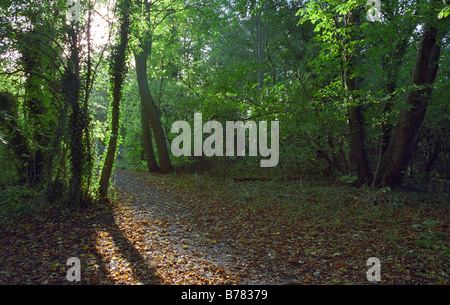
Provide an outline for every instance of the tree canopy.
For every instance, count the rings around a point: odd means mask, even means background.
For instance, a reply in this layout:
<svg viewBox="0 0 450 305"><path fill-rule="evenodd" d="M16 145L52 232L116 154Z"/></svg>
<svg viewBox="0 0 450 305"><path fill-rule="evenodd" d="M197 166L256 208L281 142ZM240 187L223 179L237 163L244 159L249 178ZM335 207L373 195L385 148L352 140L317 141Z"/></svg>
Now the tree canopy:
<svg viewBox="0 0 450 305"><path fill-rule="evenodd" d="M0 57L1 135L0 157L11 165L2 177L2 184L29 183L58 192L61 200L82 205L106 196L114 165L165 172L192 168L230 176L248 176L311 177L361 185L400 187L406 177L415 177L418 185L434 180L448 180L448 74L448 7L444 1L350 1L256 0L217 1L147 0L87 1L35 0L30 2L9 0L1 3ZM262 170L254 156L174 156L169 146L176 136L171 130L173 123L181 120L193 123L195 113L201 113L204 121L228 122L275 121L280 123L279 163L276 167Z"/></svg>

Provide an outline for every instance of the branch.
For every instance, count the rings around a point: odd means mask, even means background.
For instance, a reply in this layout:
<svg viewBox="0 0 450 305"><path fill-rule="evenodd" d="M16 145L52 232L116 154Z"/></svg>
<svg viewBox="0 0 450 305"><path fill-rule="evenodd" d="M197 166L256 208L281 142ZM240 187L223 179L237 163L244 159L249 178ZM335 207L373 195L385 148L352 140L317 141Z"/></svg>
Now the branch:
<svg viewBox="0 0 450 305"><path fill-rule="evenodd" d="M318 115L318 110L314 104L312 99L307 91L305 86L300 76L299 72L298 70L297 76L296 76L300 83L301 83L303 91L304 91L311 104L311 105L314 109L316 114Z"/></svg>
<svg viewBox="0 0 450 305"><path fill-rule="evenodd" d="M58 86L58 85L55 81L51 80L44 76L44 75L28 71L26 71L23 69L18 69L18 70L11 72L0 72L0 75L13 75L18 73L21 72L27 73L41 78L45 80L54 86Z"/></svg>
<svg viewBox="0 0 450 305"><path fill-rule="evenodd" d="M181 77L181 81L190 89L191 89L192 92L199 97L202 97L194 90L196 89L192 88L192 86L188 83Z"/></svg>

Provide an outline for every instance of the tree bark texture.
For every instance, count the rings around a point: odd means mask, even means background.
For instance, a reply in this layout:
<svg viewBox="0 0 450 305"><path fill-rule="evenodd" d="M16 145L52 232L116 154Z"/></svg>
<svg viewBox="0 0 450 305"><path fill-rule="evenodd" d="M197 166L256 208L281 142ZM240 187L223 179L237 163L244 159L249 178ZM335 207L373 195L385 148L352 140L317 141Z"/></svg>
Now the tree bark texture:
<svg viewBox="0 0 450 305"><path fill-rule="evenodd" d="M411 78L411 88L406 97L406 106L401 112L397 123L393 130L393 137L388 149L385 160L383 174L379 183L391 186L397 186L401 185L405 171L408 165L415 142L417 138L420 126L425 116L427 107L431 98L432 88L438 69L438 63L441 48L438 39L438 29L434 26L426 25L421 40Z"/></svg>

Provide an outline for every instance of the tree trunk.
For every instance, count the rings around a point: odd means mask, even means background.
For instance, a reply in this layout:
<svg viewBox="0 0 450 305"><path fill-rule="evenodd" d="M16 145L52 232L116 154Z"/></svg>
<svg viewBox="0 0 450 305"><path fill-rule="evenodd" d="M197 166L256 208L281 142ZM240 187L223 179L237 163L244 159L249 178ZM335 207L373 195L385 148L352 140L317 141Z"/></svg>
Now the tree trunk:
<svg viewBox="0 0 450 305"><path fill-rule="evenodd" d="M397 43L396 49L390 57L390 62L386 64L387 76L386 93L389 97L389 100L385 102L384 108L384 112L385 120L381 123L382 137L382 157L386 152L391 138L392 130L392 125L389 121L388 118L391 112L395 99L394 95L396 87L397 81L401 66L401 61L405 54L412 30L410 30L407 36Z"/></svg>
<svg viewBox="0 0 450 305"><path fill-rule="evenodd" d="M263 75L263 52L262 47L263 49L262 42L262 27L261 12L257 11L255 16L256 36L256 51L258 62L258 88L262 89Z"/></svg>
<svg viewBox="0 0 450 305"><path fill-rule="evenodd" d="M153 151L152 135L151 130L149 124L149 120L146 111L144 110L144 106L141 102L141 122L143 137L144 147L144 151L149 172L154 172L159 170L159 167L155 158L154 149Z"/></svg>
<svg viewBox="0 0 450 305"><path fill-rule="evenodd" d="M123 84L127 69L126 66L126 53L129 37L130 18L128 1L122 1L119 5L120 15L121 13L120 36L119 41L117 46L115 46L111 56L111 68L112 78L111 82L112 86L111 121L111 134L109 140L107 151L99 183L99 199L103 199L107 197L108 190L117 147L117 143L119 134L120 116L120 102L122 98L122 92Z"/></svg>
<svg viewBox="0 0 450 305"><path fill-rule="evenodd" d="M69 157L71 166L70 168L71 176L69 180L70 193L69 194L69 200L70 204L83 205L83 189L82 185L83 177L84 152L83 143L83 114L79 104L81 91L80 68L80 60L78 40L78 30L73 24L69 31L70 42L71 44L70 49L71 53L70 58L62 79L62 90L68 105L70 105L71 113L69 119L69 130L70 144L69 142L70 153Z"/></svg>
<svg viewBox="0 0 450 305"><path fill-rule="evenodd" d="M389 16L393 16L392 19L396 24L402 34L402 38L397 41L394 49L389 53L385 57L382 64L383 68L386 72L387 81L385 95L389 97L384 105L383 114L384 118L381 127L382 136L381 141L381 153L379 157L381 161L388 148L391 138L393 125L389 120L395 101L395 92L397 87L397 83L401 68L403 63L403 59L406 53L412 35L417 26L417 22L410 21L399 23L393 19L399 12L399 2L393 2L391 3L386 3L386 12ZM413 11L413 15L417 15L417 11Z"/></svg>
<svg viewBox="0 0 450 305"><path fill-rule="evenodd" d="M44 94L42 90L42 81L37 72L42 65L43 61L39 53L31 47L32 43L30 37L33 37L36 33L35 31L31 31L25 34L24 39L25 44L21 49L23 66L26 76L24 87L25 91L25 99L24 104L26 111L25 117L26 116L28 123L32 130L31 137L32 141L35 142L34 149L31 149L28 162L27 177L27 182L34 184L40 182L42 178L44 166L44 154L42 150L44 147L48 147L49 141L48 136L44 133L42 129L37 128L44 119L46 107L42 101L42 98Z"/></svg>
<svg viewBox="0 0 450 305"><path fill-rule="evenodd" d="M393 131L393 138L387 151L384 166L383 174L379 183L391 186L400 186L403 180L404 172L407 168L420 126L425 116L427 107L431 97L432 88L438 69L438 63L441 48L438 44L438 32L435 26L426 25L422 37L411 79L411 88L406 97L406 104L408 107L402 110L399 116L398 122Z"/></svg>
<svg viewBox="0 0 450 305"><path fill-rule="evenodd" d="M164 173L172 170L171 162L167 145L158 110L148 87L147 70L147 59L151 53L151 39L149 43L141 43L141 47L142 51L138 54L135 54L136 71L139 91L143 108L147 115L154 133L160 165L160 171Z"/></svg>
<svg viewBox="0 0 450 305"><path fill-rule="evenodd" d="M425 164L425 171L428 175L430 171L431 171L434 164L442 150L442 140L440 135L438 135L436 140L433 146L432 153L431 151L430 156L428 159Z"/></svg>
<svg viewBox="0 0 450 305"><path fill-rule="evenodd" d="M363 123L362 107L358 99L357 92L359 89L359 85L358 78L353 75L357 64L357 50L348 50L349 54L345 58L347 64L347 68L344 73L344 84L349 94L349 105L347 109L349 134L349 141L350 151L349 158L352 169L358 175L358 180L361 184L365 184L369 182L371 178L371 174L367 157L365 146L365 139ZM347 27L351 27L355 25L359 18L359 14L355 11L350 11L347 17ZM354 30L350 35L348 43L354 42L358 39Z"/></svg>

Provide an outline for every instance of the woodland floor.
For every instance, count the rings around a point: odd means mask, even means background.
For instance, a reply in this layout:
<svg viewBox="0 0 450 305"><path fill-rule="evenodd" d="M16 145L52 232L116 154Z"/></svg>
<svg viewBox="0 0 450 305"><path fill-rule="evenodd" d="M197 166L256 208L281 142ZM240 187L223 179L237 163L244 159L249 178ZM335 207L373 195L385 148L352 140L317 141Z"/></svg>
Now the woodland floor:
<svg viewBox="0 0 450 305"><path fill-rule="evenodd" d="M81 262L81 284L372 284L366 279L367 258L378 257L381 261L381 284L449 284L449 261L448 206L433 201L399 196L393 201L385 200L381 193L363 193L322 188L309 190L298 186L265 181L236 182L184 174L164 175L118 170L115 173L112 201L108 204L98 205L85 210L62 209L50 206L35 215L24 217L9 225L0 225L0 284L73 284L66 279L68 257L78 257ZM271 196L275 188L278 197Z"/></svg>

